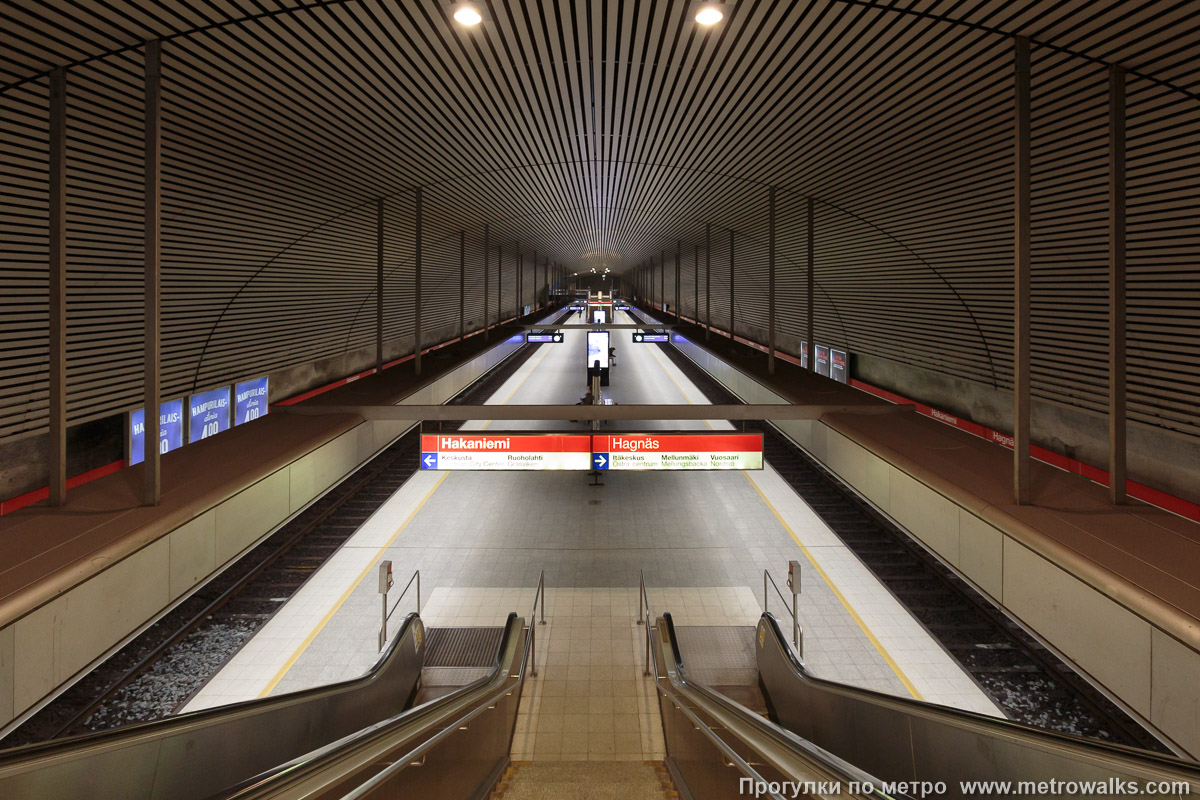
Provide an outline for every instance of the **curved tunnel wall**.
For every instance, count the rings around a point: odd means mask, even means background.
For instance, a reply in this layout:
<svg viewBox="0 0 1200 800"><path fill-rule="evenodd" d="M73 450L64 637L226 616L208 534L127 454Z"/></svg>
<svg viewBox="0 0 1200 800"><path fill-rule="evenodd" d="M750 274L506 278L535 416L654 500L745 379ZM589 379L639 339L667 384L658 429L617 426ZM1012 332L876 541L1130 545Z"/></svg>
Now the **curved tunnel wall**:
<svg viewBox="0 0 1200 800"><path fill-rule="evenodd" d="M856 352L864 377L1002 429L1011 380L1012 44L996 31L835 1L738 7L721 34L696 38L665 3L613 18L599 3L577 18L531 0L501 8L486 42L462 42L424 5L357 2L282 14L169 39L164 46L163 209L164 395L171 396L255 375L332 362L373 345L376 201L385 197L386 335L391 357L411 349L414 223L413 186L424 185L424 338L452 336L457 323L458 231L467 231L467 329L480 324L483 224L491 225L489 315L514 313L518 243L531 298L533 250L567 267L606 262L628 279L666 254L671 298L675 249L681 245L681 306L689 314L708 286L693 262L711 259L713 323L729 328L729 237L732 232L738 334L766 341L767 185L777 185L778 331L785 351L805 336L806 200L815 199L816 339ZM1040 435L1045 443L1094 448L1104 409L1107 390L1107 70L1102 62L1035 45L1033 69L1034 392L1051 414ZM1102 54L1137 62L1129 80L1129 406L1131 419L1193 450L1200 436L1200 292L1196 278L1200 252L1200 101L1188 91L1186 52L1164 45ZM69 68L68 337L69 420L101 421L141 403L141 51L135 48ZM28 440L46 426L47 80L35 72L78 56L82 46L10 69L0 95L0 262L5 288L0 387L0 443ZM1131 455L1151 461L1159 446L1144 437ZM545 36L538 14L563 27L565 38ZM703 251L705 224L713 224L712 254ZM1125 6L1111 2L1110 26Z"/></svg>

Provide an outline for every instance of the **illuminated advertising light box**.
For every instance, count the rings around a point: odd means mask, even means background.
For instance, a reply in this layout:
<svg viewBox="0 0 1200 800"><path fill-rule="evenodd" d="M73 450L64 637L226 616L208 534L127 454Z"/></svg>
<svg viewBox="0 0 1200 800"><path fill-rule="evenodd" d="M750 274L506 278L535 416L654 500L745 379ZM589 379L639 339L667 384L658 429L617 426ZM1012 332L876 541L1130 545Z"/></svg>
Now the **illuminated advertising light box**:
<svg viewBox="0 0 1200 800"><path fill-rule="evenodd" d="M234 425L240 425L266 415L269 411L268 398L268 378L264 376L260 378L235 384L234 391L235 408L234 413Z"/></svg>
<svg viewBox="0 0 1200 800"><path fill-rule="evenodd" d="M830 374L833 379L843 383L848 383L848 354L844 351L830 349Z"/></svg>
<svg viewBox="0 0 1200 800"><path fill-rule="evenodd" d="M586 367L590 369L598 362L601 369L607 369L609 365L609 331L587 331L587 340Z"/></svg>
<svg viewBox="0 0 1200 800"><path fill-rule="evenodd" d="M592 434L592 468L600 470L759 470L763 468L763 439L761 434L712 432L695 433L613 434Z"/></svg>
<svg viewBox="0 0 1200 800"><path fill-rule="evenodd" d="M550 343L559 343L563 342L563 335L561 332L557 333L531 332L526 334L525 339L526 343L535 343L539 344Z"/></svg>
<svg viewBox="0 0 1200 800"><path fill-rule="evenodd" d="M444 434L422 434L421 470L588 470L591 458L591 438L589 434L481 434L448 433Z"/></svg>
<svg viewBox="0 0 1200 800"><path fill-rule="evenodd" d="M807 369L809 365L809 356L808 343L805 341L801 341L801 368Z"/></svg>
<svg viewBox="0 0 1200 800"><path fill-rule="evenodd" d="M230 429L230 387L226 387L190 396L188 403L189 411L188 441L192 443Z"/></svg>
<svg viewBox="0 0 1200 800"><path fill-rule="evenodd" d="M633 342L638 343L669 343L669 338L667 333L655 332L633 332Z"/></svg>
<svg viewBox="0 0 1200 800"><path fill-rule="evenodd" d="M829 348L821 345L815 345L816 373L826 377L830 377Z"/></svg>
<svg viewBox="0 0 1200 800"><path fill-rule="evenodd" d="M165 402L160 405L160 424L159 453L164 454L183 446L183 399L178 399ZM141 463L144 459L144 439L145 429L144 408L130 412L130 441L129 460L130 465Z"/></svg>

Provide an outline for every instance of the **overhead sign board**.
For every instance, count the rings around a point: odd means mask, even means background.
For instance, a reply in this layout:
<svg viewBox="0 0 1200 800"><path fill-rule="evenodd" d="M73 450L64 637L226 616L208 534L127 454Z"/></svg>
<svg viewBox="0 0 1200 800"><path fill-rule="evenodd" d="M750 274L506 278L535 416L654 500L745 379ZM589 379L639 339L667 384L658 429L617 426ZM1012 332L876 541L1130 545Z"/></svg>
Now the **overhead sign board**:
<svg viewBox="0 0 1200 800"><path fill-rule="evenodd" d="M183 399L178 399L161 403L160 410L159 453L164 454L183 446ZM144 460L144 450L145 420L144 409L136 409L130 413L130 439L129 462L132 465L140 463Z"/></svg>
<svg viewBox="0 0 1200 800"><path fill-rule="evenodd" d="M830 375L833 379L843 383L848 383L848 354L844 351L834 349L830 349Z"/></svg>
<svg viewBox="0 0 1200 800"><path fill-rule="evenodd" d="M234 391L235 408L234 415L234 425L240 425L268 414L268 378L264 377L235 384Z"/></svg>
<svg viewBox="0 0 1200 800"><path fill-rule="evenodd" d="M534 343L538 344L549 343L562 343L564 339L563 333L559 332L554 333L544 332L528 332L525 337L526 343Z"/></svg>
<svg viewBox="0 0 1200 800"><path fill-rule="evenodd" d="M591 461L590 434L488 434L447 433L443 434L421 434L421 470L588 470Z"/></svg>
<svg viewBox="0 0 1200 800"><path fill-rule="evenodd" d="M230 425L230 387L225 387L190 396L188 403L189 411L188 442L195 442L229 429Z"/></svg>
<svg viewBox="0 0 1200 800"><path fill-rule="evenodd" d="M632 334L634 343L669 343L669 334L661 332L635 332Z"/></svg>
<svg viewBox="0 0 1200 800"><path fill-rule="evenodd" d="M617 470L757 470L763 468L763 441L761 433L699 433L593 434L592 439L592 465L594 469Z"/></svg>

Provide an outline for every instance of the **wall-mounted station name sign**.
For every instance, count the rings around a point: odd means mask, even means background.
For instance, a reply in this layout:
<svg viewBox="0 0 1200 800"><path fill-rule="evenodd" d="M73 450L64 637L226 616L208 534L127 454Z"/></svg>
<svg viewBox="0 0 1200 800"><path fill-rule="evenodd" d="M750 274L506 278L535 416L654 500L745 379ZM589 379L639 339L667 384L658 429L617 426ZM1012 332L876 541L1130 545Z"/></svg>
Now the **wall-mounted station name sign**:
<svg viewBox="0 0 1200 800"><path fill-rule="evenodd" d="M590 467L591 445L590 434L486 434L449 433L445 434L422 434L421 470L586 470Z"/></svg>
<svg viewBox="0 0 1200 800"><path fill-rule="evenodd" d="M731 433L716 432L689 434L624 434L592 435L592 468L604 470L758 470L763 468L763 440L761 434Z"/></svg>
<svg viewBox="0 0 1200 800"><path fill-rule="evenodd" d="M546 344L547 343L561 343L565 340L562 332L552 332L532 331L525 334L525 339L526 343Z"/></svg>

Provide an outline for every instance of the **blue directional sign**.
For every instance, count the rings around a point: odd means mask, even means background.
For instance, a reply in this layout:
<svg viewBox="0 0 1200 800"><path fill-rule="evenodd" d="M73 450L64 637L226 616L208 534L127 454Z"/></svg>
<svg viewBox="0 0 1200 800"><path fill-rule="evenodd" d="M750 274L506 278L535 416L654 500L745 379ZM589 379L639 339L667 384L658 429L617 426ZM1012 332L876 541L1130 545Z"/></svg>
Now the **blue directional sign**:
<svg viewBox="0 0 1200 800"><path fill-rule="evenodd" d="M189 396L189 442L195 442L224 431L230 429L230 404L231 396L230 387L226 386L212 391Z"/></svg>
<svg viewBox="0 0 1200 800"><path fill-rule="evenodd" d="M421 469L432 470L437 470L438 457L436 453L423 453L421 460Z"/></svg>
<svg viewBox="0 0 1200 800"><path fill-rule="evenodd" d="M649 332L645 333L635 332L632 336L634 343L669 343L669 337L667 333Z"/></svg>
<svg viewBox="0 0 1200 800"><path fill-rule="evenodd" d="M594 470L607 470L609 467L609 453L593 453L592 461Z"/></svg>
<svg viewBox="0 0 1200 800"><path fill-rule="evenodd" d="M183 447L183 399L162 402L160 417L160 439L159 452L164 453ZM141 463L144 455L144 409L136 409L130 413L130 448L129 453L131 465Z"/></svg>
<svg viewBox="0 0 1200 800"><path fill-rule="evenodd" d="M260 378L235 384L234 391L235 404L234 425L240 425L258 418L268 413L268 377Z"/></svg>

